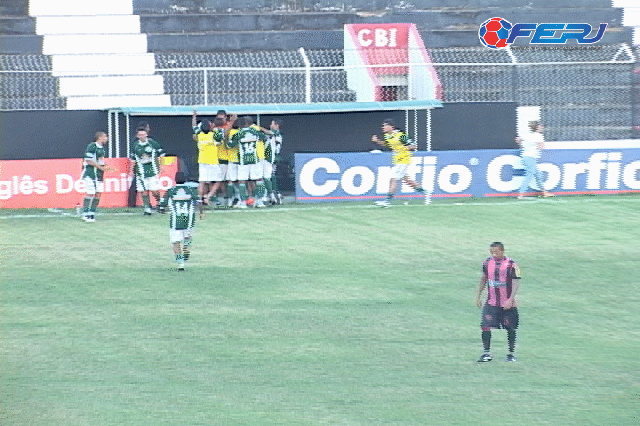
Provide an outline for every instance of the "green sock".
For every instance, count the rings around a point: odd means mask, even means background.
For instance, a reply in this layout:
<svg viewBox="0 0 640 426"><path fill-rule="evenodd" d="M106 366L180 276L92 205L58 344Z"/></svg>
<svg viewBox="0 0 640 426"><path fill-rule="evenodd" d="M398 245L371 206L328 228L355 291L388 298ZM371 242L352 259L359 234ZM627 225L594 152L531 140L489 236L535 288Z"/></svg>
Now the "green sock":
<svg viewBox="0 0 640 426"><path fill-rule="evenodd" d="M272 191L277 194L278 193L278 189L277 180L274 174L270 180L271 182L272 187Z"/></svg>
<svg viewBox="0 0 640 426"><path fill-rule="evenodd" d="M239 194L241 201L245 201L247 198L247 189L246 184L242 183L238 185Z"/></svg>
<svg viewBox="0 0 640 426"><path fill-rule="evenodd" d="M92 203L92 198L94 197L85 197L83 201L83 214L85 215L90 212L90 207Z"/></svg>
<svg viewBox="0 0 640 426"><path fill-rule="evenodd" d="M269 195L270 196L273 192L272 178L265 178L264 180L264 184L266 189L267 195Z"/></svg>
<svg viewBox="0 0 640 426"><path fill-rule="evenodd" d="M265 184L263 180L259 180L256 184L255 193L255 198L258 199L262 199L264 196L266 191Z"/></svg>
<svg viewBox="0 0 640 426"><path fill-rule="evenodd" d="M226 197L230 199L232 199L234 196L234 185L232 184L227 184L226 193Z"/></svg>
<svg viewBox="0 0 640 426"><path fill-rule="evenodd" d="M189 239L185 239L183 243L183 256L185 261L189 260L190 254L190 250L191 240Z"/></svg>
<svg viewBox="0 0 640 426"><path fill-rule="evenodd" d="M97 209L97 207L99 203L99 198L97 197L93 197L89 208L89 212L91 213L95 213Z"/></svg>
<svg viewBox="0 0 640 426"><path fill-rule="evenodd" d="M145 193L145 194L142 195L143 204L145 209L149 209L151 208L150 199L149 195Z"/></svg>

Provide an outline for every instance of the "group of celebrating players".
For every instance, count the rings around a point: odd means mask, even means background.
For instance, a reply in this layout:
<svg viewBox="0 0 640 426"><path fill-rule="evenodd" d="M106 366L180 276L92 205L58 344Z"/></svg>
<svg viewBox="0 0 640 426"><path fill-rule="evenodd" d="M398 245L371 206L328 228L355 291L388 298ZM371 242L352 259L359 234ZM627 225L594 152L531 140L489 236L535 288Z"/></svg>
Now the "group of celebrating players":
<svg viewBox="0 0 640 426"><path fill-rule="evenodd" d="M261 209L269 203L273 205L282 203L282 196L277 190L277 182L275 178L275 164L281 150L282 138L279 120L272 120L268 129L258 126L251 116L236 117L235 115L227 116L226 111L220 110L213 121L205 120L197 121L197 114L195 110L192 117L193 137L198 147L199 181L198 192L204 206L209 204L224 207L246 208L251 205ZM218 200L219 192L227 200L223 203Z"/></svg>

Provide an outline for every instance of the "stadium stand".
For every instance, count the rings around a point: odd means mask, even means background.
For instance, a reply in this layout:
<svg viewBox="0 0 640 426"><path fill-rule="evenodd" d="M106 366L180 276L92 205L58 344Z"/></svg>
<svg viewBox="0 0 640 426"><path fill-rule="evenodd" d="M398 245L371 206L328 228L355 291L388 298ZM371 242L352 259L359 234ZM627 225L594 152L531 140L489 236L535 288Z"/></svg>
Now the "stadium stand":
<svg viewBox="0 0 640 426"><path fill-rule="evenodd" d="M523 66L437 66L447 102L508 101L541 106L549 140L613 139L629 137L640 116L636 75L631 64L560 64L567 61L609 62L619 49L619 43L632 43L634 23L624 8L611 7L611 0L516 0L507 4L497 0L479 2L467 0L354 1L320 0L309 4L300 0L253 0L241 3L229 0L141 0L108 2L127 24L105 24L102 28L125 27L126 40L114 29L106 46L124 46L125 51L108 50L102 42L91 41L81 46L68 45L59 30L43 30L47 21L29 16L30 6L27 0L0 3L0 64L3 70L0 91L0 110L103 108L105 96L118 96L117 107L127 102L147 102L151 105L190 105L240 103L303 102L304 61L297 49L304 47L311 67L328 67L311 75L311 102L355 101L355 93L348 88L343 66L343 24L415 22L435 64L511 64L515 59L519 63L555 63L551 65ZM492 51L479 46L477 34L479 22L497 15L523 22L556 22L559 15L569 22L608 23L609 27L597 49L547 50L515 46L511 57L506 51ZM67 49L81 50L84 55L72 55ZM46 9L50 2L34 0Z"/></svg>

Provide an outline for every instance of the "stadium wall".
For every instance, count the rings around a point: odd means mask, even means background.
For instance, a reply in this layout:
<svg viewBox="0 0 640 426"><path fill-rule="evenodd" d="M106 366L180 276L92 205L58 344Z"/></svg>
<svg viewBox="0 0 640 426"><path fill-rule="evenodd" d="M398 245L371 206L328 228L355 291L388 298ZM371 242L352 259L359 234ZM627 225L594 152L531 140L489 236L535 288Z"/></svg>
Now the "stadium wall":
<svg viewBox="0 0 640 426"><path fill-rule="evenodd" d="M369 141L372 134L381 132L380 125L385 118L393 118L399 126L406 129L411 137L417 141L419 150L428 150L428 121L432 130L430 145L432 150L485 149L512 148L516 132L516 105L512 103L452 103L431 111L388 111L312 114L295 114L284 116L262 115L258 117L260 125L267 127L273 118L281 118L284 139L282 155L282 165L279 170L281 186L286 190L294 190L293 153L367 152L378 148ZM107 111L19 111L21 112L0 112L0 160L52 159L81 157L87 144L92 141L96 131L101 130L107 131ZM131 116L129 122L131 133L139 121L150 122L152 137L159 141L170 155L179 157L181 166L192 179L197 179L197 149L191 138L191 116ZM125 118L120 114L119 126L120 136L119 156L127 156L127 139ZM116 147L111 145L111 154L115 157Z"/></svg>

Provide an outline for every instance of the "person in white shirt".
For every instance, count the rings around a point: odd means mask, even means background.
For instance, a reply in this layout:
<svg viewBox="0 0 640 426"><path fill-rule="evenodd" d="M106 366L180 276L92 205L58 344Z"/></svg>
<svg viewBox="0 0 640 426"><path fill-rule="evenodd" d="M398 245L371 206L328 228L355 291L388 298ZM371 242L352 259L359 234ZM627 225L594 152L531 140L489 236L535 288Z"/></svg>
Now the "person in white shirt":
<svg viewBox="0 0 640 426"><path fill-rule="evenodd" d="M537 166L537 160L541 157L541 152L544 148L544 139L543 134L544 126L537 121L530 121L529 124L530 133L521 138L516 138L516 142L521 148L521 153L522 163L525 170L525 174L519 192L518 199L525 199L530 198L525 195L532 180L535 179L538 187L544 197L549 197L554 195L543 189L542 178Z"/></svg>

